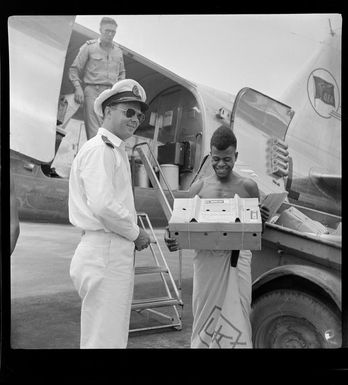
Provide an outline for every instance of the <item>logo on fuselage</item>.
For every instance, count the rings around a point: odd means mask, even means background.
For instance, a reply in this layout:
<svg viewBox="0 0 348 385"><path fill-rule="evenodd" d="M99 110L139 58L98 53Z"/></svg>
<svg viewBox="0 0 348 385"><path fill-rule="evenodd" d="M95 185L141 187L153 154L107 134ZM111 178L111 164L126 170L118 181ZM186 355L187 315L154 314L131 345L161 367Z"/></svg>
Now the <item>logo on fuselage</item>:
<svg viewBox="0 0 348 385"><path fill-rule="evenodd" d="M308 79L307 84L307 89L308 97L313 108L318 115L324 118L329 118L333 117L337 118L341 116L338 112L340 105L340 94L338 85L335 79L331 73L325 69L319 68L311 72Z"/></svg>

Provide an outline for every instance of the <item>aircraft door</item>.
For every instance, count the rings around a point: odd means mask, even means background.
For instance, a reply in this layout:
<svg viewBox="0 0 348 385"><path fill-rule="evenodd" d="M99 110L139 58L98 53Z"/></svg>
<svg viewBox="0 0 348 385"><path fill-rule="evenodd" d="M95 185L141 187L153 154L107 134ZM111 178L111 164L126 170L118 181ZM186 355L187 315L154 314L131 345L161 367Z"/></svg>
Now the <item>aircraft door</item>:
<svg viewBox="0 0 348 385"><path fill-rule="evenodd" d="M62 77L65 57L72 29L75 16L10 16L8 23L9 48L10 82L10 149L39 162L47 163L52 161L55 153L56 119L57 115L57 104Z"/></svg>
<svg viewBox="0 0 348 385"><path fill-rule="evenodd" d="M289 167L289 150L285 140L287 130L292 118L294 114L290 107L250 88L243 88L237 95L232 111L230 124L237 138L237 144L239 156L235 166L235 171L247 177L254 179L258 184L261 195L273 192L280 192L285 190L285 179L288 175Z"/></svg>

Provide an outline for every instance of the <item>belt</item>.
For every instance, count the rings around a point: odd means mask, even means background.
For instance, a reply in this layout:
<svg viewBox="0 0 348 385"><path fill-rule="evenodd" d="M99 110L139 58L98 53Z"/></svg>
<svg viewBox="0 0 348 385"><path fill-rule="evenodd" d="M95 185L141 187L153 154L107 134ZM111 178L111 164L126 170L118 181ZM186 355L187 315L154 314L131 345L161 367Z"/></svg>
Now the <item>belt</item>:
<svg viewBox="0 0 348 385"><path fill-rule="evenodd" d="M113 86L110 84L85 84L85 87L90 86L94 87L98 89L101 87L111 88Z"/></svg>
<svg viewBox="0 0 348 385"><path fill-rule="evenodd" d="M94 239L98 240L103 239L109 239L114 237L115 235L115 234L111 232L107 232L101 229L102 230L82 230L81 237L86 237L90 239Z"/></svg>
<svg viewBox="0 0 348 385"><path fill-rule="evenodd" d="M232 267L236 267L237 265L240 252L240 250L232 250L231 253L231 260L230 258L231 265Z"/></svg>

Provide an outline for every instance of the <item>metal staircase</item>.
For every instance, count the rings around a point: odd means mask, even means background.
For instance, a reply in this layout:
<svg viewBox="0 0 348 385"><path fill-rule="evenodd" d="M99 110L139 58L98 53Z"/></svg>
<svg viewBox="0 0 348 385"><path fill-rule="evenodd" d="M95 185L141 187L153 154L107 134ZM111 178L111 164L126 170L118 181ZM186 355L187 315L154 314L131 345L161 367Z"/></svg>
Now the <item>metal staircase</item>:
<svg viewBox="0 0 348 385"><path fill-rule="evenodd" d="M137 213L139 225L152 235L155 242L149 245L152 258L152 264L144 266L135 266L135 276L141 275L156 274L160 276L160 282L165 290L166 296L137 299L133 299L132 306L132 310L140 314L151 314L166 320L165 324L161 321L160 325L142 327L140 328L130 328L130 332L140 331L164 328L173 327L178 330L182 330L182 319L183 303L181 293L182 251L179 251L178 286L176 284L149 218L145 212ZM133 147L132 158L134 166L134 151L137 150L146 170L148 176L157 194L158 199L163 209L168 222L172 214L172 205L169 204L167 197L160 184L152 165L154 164L161 175L167 187L172 203L174 200L174 196L166 179L147 142L137 144ZM153 164L141 147L147 144L149 153L152 157ZM172 314L170 315L158 310L160 308L169 308Z"/></svg>

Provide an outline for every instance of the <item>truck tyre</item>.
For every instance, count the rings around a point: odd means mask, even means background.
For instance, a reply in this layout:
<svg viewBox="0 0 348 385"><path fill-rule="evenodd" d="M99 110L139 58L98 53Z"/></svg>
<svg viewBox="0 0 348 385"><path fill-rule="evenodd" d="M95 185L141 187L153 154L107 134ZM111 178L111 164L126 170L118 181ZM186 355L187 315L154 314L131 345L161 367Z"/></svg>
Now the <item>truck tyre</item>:
<svg viewBox="0 0 348 385"><path fill-rule="evenodd" d="M255 300L252 306L251 319L253 334L253 348L340 348L342 343L340 317L329 305L304 292L288 289L279 289L265 293Z"/></svg>

